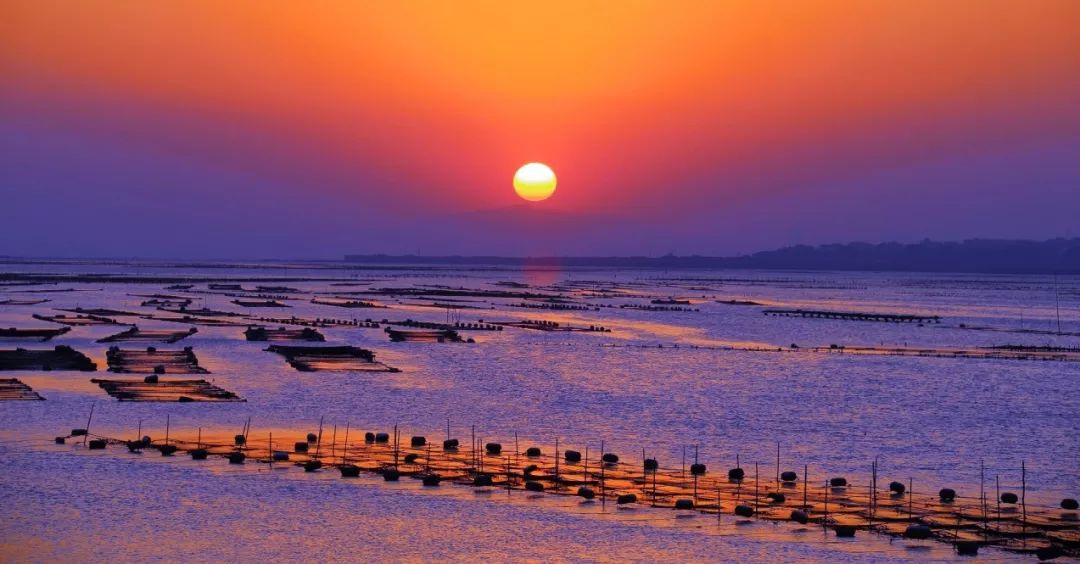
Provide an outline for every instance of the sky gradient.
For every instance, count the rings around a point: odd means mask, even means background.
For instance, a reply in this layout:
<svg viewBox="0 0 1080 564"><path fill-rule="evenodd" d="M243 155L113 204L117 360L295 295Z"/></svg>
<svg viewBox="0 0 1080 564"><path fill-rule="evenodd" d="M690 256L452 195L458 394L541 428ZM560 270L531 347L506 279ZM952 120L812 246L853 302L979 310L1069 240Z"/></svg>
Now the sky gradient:
<svg viewBox="0 0 1080 564"><path fill-rule="evenodd" d="M334 258L346 253L503 254L732 254L795 243L1006 237L1080 236L1080 3L1071 0L699 2L198 2L8 0L0 9L0 254L70 256ZM532 160L549 164L559 177L558 192L548 201L527 204L515 195L510 179L519 166Z"/></svg>

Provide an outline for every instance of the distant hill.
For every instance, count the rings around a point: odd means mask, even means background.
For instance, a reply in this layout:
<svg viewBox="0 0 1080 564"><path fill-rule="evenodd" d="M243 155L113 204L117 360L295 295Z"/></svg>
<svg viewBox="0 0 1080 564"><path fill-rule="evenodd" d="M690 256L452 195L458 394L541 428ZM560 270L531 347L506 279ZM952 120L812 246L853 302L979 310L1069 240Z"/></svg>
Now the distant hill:
<svg viewBox="0 0 1080 564"><path fill-rule="evenodd" d="M857 242L814 246L800 245L735 257L678 256L646 257L519 257L473 256L364 255L346 255L345 261L372 264L509 265L544 266L692 269L697 268L737 268L760 269L937 272L1000 273L1047 273L1080 274L1080 238L1066 239L1059 238L1045 241L1028 241L975 239L958 242L883 243L875 244Z"/></svg>

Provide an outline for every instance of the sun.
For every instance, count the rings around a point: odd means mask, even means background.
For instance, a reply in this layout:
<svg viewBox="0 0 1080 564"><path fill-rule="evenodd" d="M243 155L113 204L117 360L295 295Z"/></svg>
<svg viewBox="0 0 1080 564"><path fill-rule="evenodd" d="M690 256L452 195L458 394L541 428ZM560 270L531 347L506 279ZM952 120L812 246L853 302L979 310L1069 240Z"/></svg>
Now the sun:
<svg viewBox="0 0 1080 564"><path fill-rule="evenodd" d="M535 162L524 165L518 169L513 178L514 191L523 199L534 202L542 201L551 197L555 191L557 180L553 170L545 164Z"/></svg>

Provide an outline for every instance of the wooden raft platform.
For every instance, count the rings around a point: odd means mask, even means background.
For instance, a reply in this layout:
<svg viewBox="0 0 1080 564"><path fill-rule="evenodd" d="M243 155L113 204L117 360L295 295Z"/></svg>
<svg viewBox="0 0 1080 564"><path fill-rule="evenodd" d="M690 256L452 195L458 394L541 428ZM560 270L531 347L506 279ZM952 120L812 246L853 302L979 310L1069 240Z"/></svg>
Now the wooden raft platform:
<svg viewBox="0 0 1080 564"><path fill-rule="evenodd" d="M384 329L392 342L425 342L429 343L460 342L464 341L457 332L449 329L427 330L396 330L388 327Z"/></svg>
<svg viewBox="0 0 1080 564"><path fill-rule="evenodd" d="M351 346L334 346L330 347L306 346L272 345L265 350L284 356L289 364L296 370L305 372L326 371L339 371L398 372L399 370L376 361L374 353L369 350Z"/></svg>
<svg viewBox="0 0 1080 564"><path fill-rule="evenodd" d="M818 310L790 309L765 309L762 313L767 316L798 317L809 318L843 320L903 323L941 323L940 316L931 316L857 312L845 312Z"/></svg>
<svg viewBox="0 0 1080 564"><path fill-rule="evenodd" d="M242 442L212 437L200 430L199 439L174 438L171 444L182 450L230 458L231 463L255 462L296 464L311 472L337 469L345 479L363 472L382 474L388 481L399 476L423 479L426 486L452 483L487 490L528 491L532 495L572 495L620 509L647 508L676 510L687 516L710 513L714 519L742 521L754 519L833 529L838 536L855 536L856 531L902 537L912 542L944 542L967 554L990 545L1015 552L1080 556L1080 524L1074 498L1063 499L1058 507L1025 503L1016 484L1009 485L999 497L987 487L981 496L962 495L947 487L934 495L919 487L917 493L910 480L888 482L873 474L863 483L820 474L808 479L806 466L794 466L783 471L780 463L714 470L697 461L667 467L644 454L625 459L611 452L599 453L587 445L576 450L540 445L506 446L475 437L469 445L448 438L438 447L420 435L403 442L390 433L352 431L349 435L339 429L332 436L321 429L313 441L301 432L274 435L274 443L245 431ZM965 490L979 495L981 486L968 484ZM138 448L161 448L160 441ZM121 439L106 439L113 444L129 444Z"/></svg>
<svg viewBox="0 0 1080 564"><path fill-rule="evenodd" d="M18 379L8 378L10 379L0 379L0 401L44 400L44 398Z"/></svg>
<svg viewBox="0 0 1080 564"><path fill-rule="evenodd" d="M58 370L96 371L96 364L83 354L67 346L61 345L49 350L29 350L20 348L13 350L0 350L0 370L41 370L45 371Z"/></svg>
<svg viewBox="0 0 1080 564"><path fill-rule="evenodd" d="M36 340L42 342L47 341L55 337L66 333L70 331L70 327L63 327L55 329L29 329L7 328L0 328L0 339L17 339Z"/></svg>
<svg viewBox="0 0 1080 564"><path fill-rule="evenodd" d="M125 350L113 345L106 353L109 372L126 373L165 374L205 374L209 371L200 366L197 358L191 347L186 347L181 350L160 350L153 347L148 347L144 350Z"/></svg>
<svg viewBox="0 0 1080 564"><path fill-rule="evenodd" d="M169 343L175 343L192 335L197 333L197 329L193 327L186 331L155 330L141 330L136 325L127 330L98 340L99 343L133 341L153 341Z"/></svg>
<svg viewBox="0 0 1080 564"><path fill-rule="evenodd" d="M251 341L298 341L321 342L325 341L325 337L316 329L310 327L306 327L301 329L289 329L282 327L274 329L270 328L249 326L244 333L246 340Z"/></svg>
<svg viewBox="0 0 1080 564"><path fill-rule="evenodd" d="M148 402L241 402L246 401L235 394L214 385L204 380L160 380L155 376L149 376L142 380L126 380L94 379L90 381L97 384L111 396L121 401Z"/></svg>
<svg viewBox="0 0 1080 564"><path fill-rule="evenodd" d="M49 315L33 314L33 318L43 321L71 326L115 325L119 325L123 324L114 319L104 316L84 314L70 315L63 314L53 315Z"/></svg>

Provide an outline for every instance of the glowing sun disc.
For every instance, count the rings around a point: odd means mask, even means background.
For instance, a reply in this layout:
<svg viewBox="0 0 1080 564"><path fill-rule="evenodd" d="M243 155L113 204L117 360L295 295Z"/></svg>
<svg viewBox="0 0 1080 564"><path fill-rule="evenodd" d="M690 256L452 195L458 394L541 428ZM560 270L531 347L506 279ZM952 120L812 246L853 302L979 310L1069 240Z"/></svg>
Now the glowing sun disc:
<svg viewBox="0 0 1080 564"><path fill-rule="evenodd" d="M524 165L518 169L513 178L513 185L516 193L525 200L536 202L548 199L555 192L557 180L553 170L545 164L533 162Z"/></svg>

